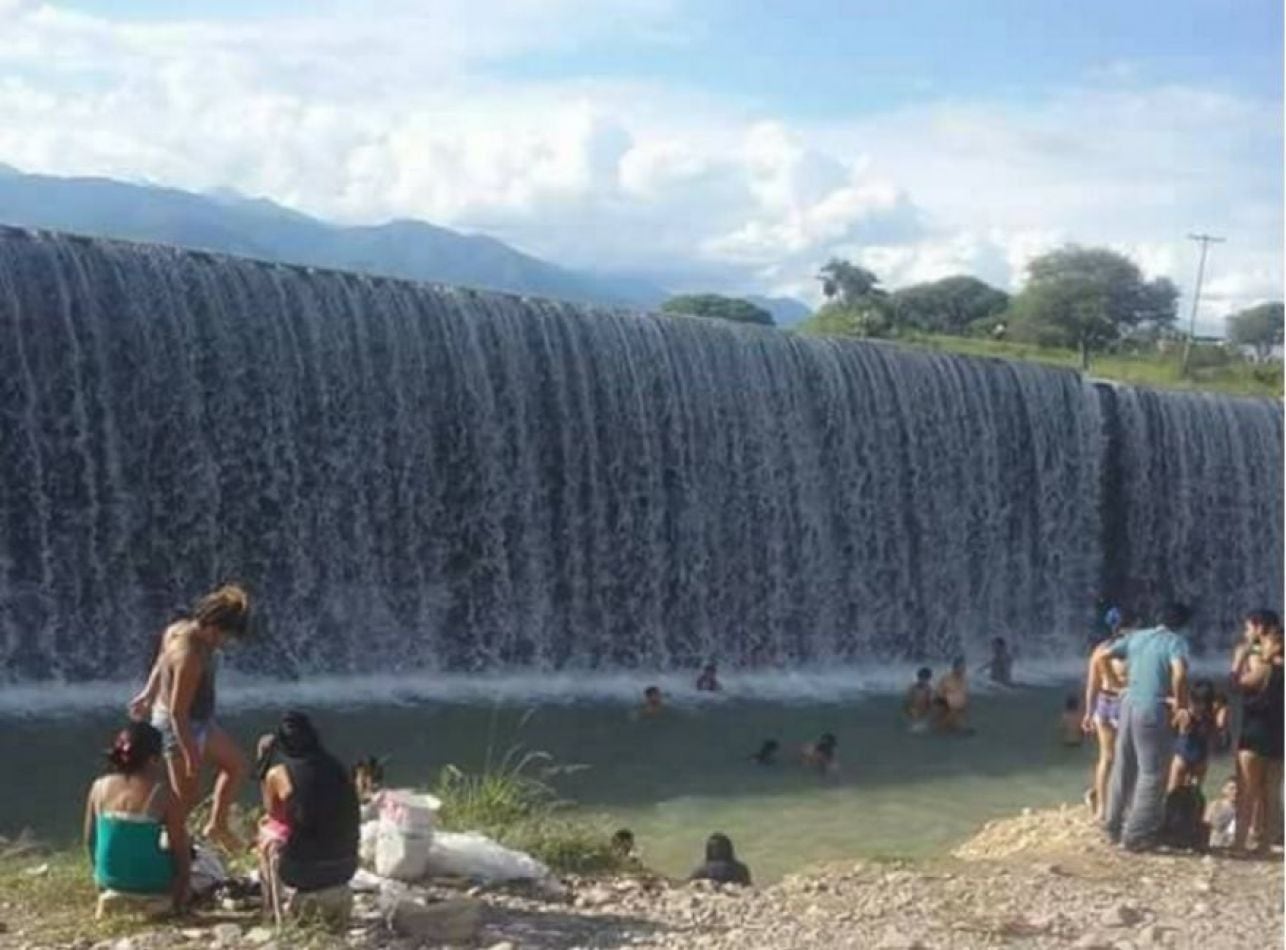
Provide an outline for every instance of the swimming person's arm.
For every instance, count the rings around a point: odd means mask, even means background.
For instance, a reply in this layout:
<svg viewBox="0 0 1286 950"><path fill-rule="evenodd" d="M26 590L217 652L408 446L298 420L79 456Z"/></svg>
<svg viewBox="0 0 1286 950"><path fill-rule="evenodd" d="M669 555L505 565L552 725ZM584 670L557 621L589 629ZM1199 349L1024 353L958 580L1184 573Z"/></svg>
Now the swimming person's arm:
<svg viewBox="0 0 1286 950"><path fill-rule="evenodd" d="M192 738L189 715L192 702L202 674L201 658L196 651L184 646L177 653L175 658L176 668L168 704L177 744L184 761L187 776L195 775L199 766L198 752Z"/></svg>

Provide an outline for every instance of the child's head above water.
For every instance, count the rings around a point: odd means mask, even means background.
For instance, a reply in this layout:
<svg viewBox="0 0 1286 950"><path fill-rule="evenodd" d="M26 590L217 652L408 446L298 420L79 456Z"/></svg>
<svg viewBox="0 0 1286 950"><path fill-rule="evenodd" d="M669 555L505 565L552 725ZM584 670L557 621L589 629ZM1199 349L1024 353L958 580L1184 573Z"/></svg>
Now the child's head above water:
<svg viewBox="0 0 1286 950"><path fill-rule="evenodd" d="M916 674L916 679L919 684L927 684L931 682L932 678L932 670L928 666L919 668Z"/></svg>
<svg viewBox="0 0 1286 950"><path fill-rule="evenodd" d="M660 705L662 698L661 690L658 686L650 685L644 689L644 699L646 704L651 705Z"/></svg>
<svg viewBox="0 0 1286 950"><path fill-rule="evenodd" d="M155 762L159 762L163 749L161 733L148 723L135 721L124 728L114 738L112 746L107 752L108 763L113 772L127 776L140 773Z"/></svg>
<svg viewBox="0 0 1286 950"><path fill-rule="evenodd" d="M779 748L778 740L769 738L763 741L759 750L754 757L759 761L764 762L771 760L775 755Z"/></svg>
<svg viewBox="0 0 1286 950"><path fill-rule="evenodd" d="M621 855L629 855L635 850L635 839L632 831L626 828L623 828L616 831L613 835L611 841L611 847L614 852Z"/></svg>

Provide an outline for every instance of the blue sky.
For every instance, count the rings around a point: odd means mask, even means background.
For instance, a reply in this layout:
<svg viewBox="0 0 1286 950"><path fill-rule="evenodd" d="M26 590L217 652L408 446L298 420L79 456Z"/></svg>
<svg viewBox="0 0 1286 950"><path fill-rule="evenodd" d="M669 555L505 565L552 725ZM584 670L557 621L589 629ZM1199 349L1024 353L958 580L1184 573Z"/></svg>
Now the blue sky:
<svg viewBox="0 0 1286 950"><path fill-rule="evenodd" d="M414 216L496 236L569 265L646 274L678 287L812 294L814 267L832 253L861 259L895 285L963 270L1015 287L1030 256L1064 241L1108 244L1188 286L1193 262L1187 230L1228 232L1216 254L1203 321L1212 329L1235 307L1280 294L1282 238L1282 3L1261 0L894 2L675 0L331 0L309 3L173 0L0 0L0 111L17 118L0 129L0 160L34 172L106 174L197 189L228 186L342 221Z"/></svg>

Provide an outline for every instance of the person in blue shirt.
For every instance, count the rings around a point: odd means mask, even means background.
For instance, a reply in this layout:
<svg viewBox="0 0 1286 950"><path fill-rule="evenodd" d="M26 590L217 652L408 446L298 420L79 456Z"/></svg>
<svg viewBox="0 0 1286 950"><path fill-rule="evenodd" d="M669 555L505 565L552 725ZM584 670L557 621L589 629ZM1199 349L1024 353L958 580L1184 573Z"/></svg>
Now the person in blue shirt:
<svg viewBox="0 0 1286 950"><path fill-rule="evenodd" d="M1189 652L1184 633L1192 613L1185 605L1174 603L1164 609L1160 627L1138 630L1099 648L1105 656L1127 661L1128 681L1121 704L1116 753L1113 762L1104 823L1109 838L1129 850L1144 850L1154 845L1164 817L1164 802L1175 737L1174 727L1186 728L1189 712L1187 673Z"/></svg>

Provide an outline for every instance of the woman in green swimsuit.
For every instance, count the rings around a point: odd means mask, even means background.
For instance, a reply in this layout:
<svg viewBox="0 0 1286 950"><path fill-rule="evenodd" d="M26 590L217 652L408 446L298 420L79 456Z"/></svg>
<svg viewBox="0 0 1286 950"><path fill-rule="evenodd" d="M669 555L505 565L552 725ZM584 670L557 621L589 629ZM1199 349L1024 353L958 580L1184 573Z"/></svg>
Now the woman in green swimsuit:
<svg viewBox="0 0 1286 950"><path fill-rule="evenodd" d="M190 846L184 824L185 812L171 792L162 762L162 738L158 730L145 722L134 722L119 732L108 754L110 772L94 782L87 797L84 828L85 841L92 861L95 884L101 889L136 895L171 895L177 909L185 903L189 888ZM162 846L162 833L167 837L166 847Z"/></svg>

